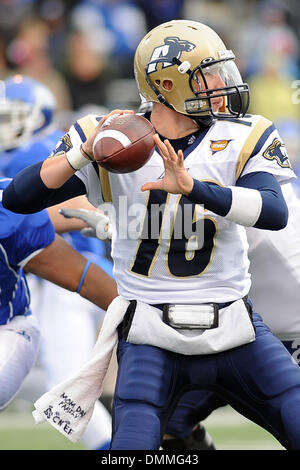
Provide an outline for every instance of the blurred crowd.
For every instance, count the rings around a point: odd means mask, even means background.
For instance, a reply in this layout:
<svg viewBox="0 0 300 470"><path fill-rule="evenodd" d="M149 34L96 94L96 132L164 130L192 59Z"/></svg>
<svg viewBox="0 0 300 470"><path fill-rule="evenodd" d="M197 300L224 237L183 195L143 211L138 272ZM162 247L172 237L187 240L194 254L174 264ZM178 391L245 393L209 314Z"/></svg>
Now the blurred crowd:
<svg viewBox="0 0 300 470"><path fill-rule="evenodd" d="M85 0L72 1L51 0L0 0L0 79L16 73L21 73L41 81L49 87L57 98L58 106L57 118L61 127L67 128L77 115L85 114L87 109L111 109L115 107L138 108L139 98L133 76L133 57L136 46L146 32L161 22L181 18L204 22L216 30L238 57L238 64L244 79L251 86L251 101L250 112L264 115L276 123L290 142L291 160L300 150L300 5L299 0Z"/></svg>
<svg viewBox="0 0 300 470"><path fill-rule="evenodd" d="M275 123L287 147L289 157L298 176L297 188L300 193L300 0L72 0L0 0L0 104L1 100L1 80L16 74L22 74L46 85L57 99L55 132L64 133L74 121L88 113L103 114L115 108L138 109L140 102L133 71L133 60L136 47L143 36L156 25L174 19L186 19L202 22L212 27L223 39L228 48L234 51L244 81L248 82L251 90L250 113L261 114ZM69 339L74 337L70 334L72 325L77 348L77 331L84 332L83 327L78 331L71 309L72 317L64 322L65 328L59 327L61 338L67 330ZM110 400L114 387L115 369L107 394ZM100 254L110 259L108 243ZM51 337L51 331L44 319L45 332ZM5 165L5 152L1 152L2 166ZM52 314L50 322L55 327L59 321L55 322ZM55 351L58 344L57 335L52 335L56 342ZM48 134L47 145L53 145ZM6 156L8 161L12 155L7 152ZM47 346L43 346L45 358ZM38 161L44 158L38 154ZM89 329L90 325L85 319L85 323ZM52 356L47 349L51 363Z"/></svg>

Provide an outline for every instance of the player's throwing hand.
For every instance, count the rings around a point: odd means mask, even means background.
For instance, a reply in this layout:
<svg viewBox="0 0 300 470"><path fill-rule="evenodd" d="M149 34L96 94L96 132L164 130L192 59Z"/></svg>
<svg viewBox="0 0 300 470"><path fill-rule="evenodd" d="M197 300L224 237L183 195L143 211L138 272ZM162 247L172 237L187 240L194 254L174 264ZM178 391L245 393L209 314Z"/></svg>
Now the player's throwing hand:
<svg viewBox="0 0 300 470"><path fill-rule="evenodd" d="M192 191L194 183L193 179L189 174L184 166L184 158L182 150L179 150L177 154L168 139L162 141L157 133L156 135L155 133L154 140L164 163L165 171L164 177L160 180L156 182L145 183L141 188L142 191L145 191L154 189L163 190L170 193L188 195Z"/></svg>

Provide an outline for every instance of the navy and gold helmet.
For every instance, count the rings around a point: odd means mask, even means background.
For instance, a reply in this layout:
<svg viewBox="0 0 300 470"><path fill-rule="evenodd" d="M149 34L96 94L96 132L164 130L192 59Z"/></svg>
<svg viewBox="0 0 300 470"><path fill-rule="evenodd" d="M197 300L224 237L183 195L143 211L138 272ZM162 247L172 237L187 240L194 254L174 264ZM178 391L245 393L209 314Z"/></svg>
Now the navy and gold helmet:
<svg viewBox="0 0 300 470"><path fill-rule="evenodd" d="M223 42L216 32L206 25L197 22L186 20L175 20L160 25L149 32L141 41L137 48L134 63L135 75L140 94L147 102L160 102L179 112L194 118L203 118L221 115L225 117L240 117L246 114L249 104L249 87L243 81L235 62L235 56L232 51L227 49Z"/></svg>

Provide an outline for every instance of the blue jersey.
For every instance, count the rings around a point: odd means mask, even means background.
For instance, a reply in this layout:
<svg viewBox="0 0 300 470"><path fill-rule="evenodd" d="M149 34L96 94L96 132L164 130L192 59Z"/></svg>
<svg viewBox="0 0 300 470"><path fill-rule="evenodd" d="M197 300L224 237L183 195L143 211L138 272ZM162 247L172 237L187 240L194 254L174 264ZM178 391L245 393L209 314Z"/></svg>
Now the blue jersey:
<svg viewBox="0 0 300 470"><path fill-rule="evenodd" d="M59 130L56 130L42 137L34 137L20 148L18 148L0 153L0 172L5 176L12 178L21 170L30 165L38 162L48 157L57 143L58 140L63 136L63 132Z"/></svg>
<svg viewBox="0 0 300 470"><path fill-rule="evenodd" d="M0 173L6 177L13 178L19 172L29 165L39 162L48 157L64 134L62 130L55 130L45 136L36 136L20 148L0 153ZM67 242L71 244L77 251L85 256L93 262L97 264L108 274L113 278L113 265L111 261L106 258L104 242L94 238L83 237L79 231L63 235Z"/></svg>
<svg viewBox="0 0 300 470"><path fill-rule="evenodd" d="M46 210L33 214L26 215L22 214L17 214L4 209L1 202L2 198L2 192L11 180L3 177L0 181L0 324L6 324L17 315L25 315L30 313L30 295L23 267L29 260L33 256L46 247L54 240L55 232Z"/></svg>

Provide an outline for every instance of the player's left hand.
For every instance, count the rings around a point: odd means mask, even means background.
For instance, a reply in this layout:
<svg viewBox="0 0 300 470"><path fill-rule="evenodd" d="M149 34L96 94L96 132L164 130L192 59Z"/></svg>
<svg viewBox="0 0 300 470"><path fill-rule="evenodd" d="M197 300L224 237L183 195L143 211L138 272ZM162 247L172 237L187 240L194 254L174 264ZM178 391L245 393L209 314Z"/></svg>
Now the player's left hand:
<svg viewBox="0 0 300 470"><path fill-rule="evenodd" d="M104 241L110 240L112 237L112 232L110 223L109 219L105 214L95 211L91 211L84 209L73 209L63 208L58 211L66 218L77 218L85 222L89 226L80 230L84 236L97 238Z"/></svg>
<svg viewBox="0 0 300 470"><path fill-rule="evenodd" d="M184 158L182 150L180 150L176 153L171 143L166 139L163 143L158 134L155 134L154 139L164 163L165 170L165 174L163 178L155 182L146 183L141 187L141 191L145 191L154 189L163 190L170 193L189 195L193 188L194 183L193 179L189 174L184 166Z"/></svg>

